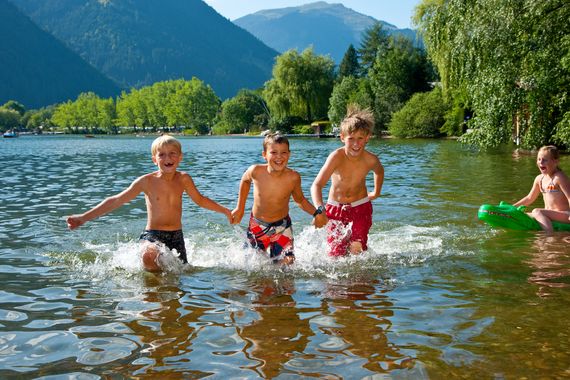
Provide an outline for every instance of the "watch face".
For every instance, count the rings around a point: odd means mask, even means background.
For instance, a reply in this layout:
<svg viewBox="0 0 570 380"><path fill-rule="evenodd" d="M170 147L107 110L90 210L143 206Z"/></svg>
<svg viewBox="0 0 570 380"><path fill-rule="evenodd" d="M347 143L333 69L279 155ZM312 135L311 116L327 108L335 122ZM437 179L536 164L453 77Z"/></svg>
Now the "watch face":
<svg viewBox="0 0 570 380"><path fill-rule="evenodd" d="M324 206L320 205L322 206L317 207L315 212L314 212L313 216L316 216L323 213L325 209Z"/></svg>

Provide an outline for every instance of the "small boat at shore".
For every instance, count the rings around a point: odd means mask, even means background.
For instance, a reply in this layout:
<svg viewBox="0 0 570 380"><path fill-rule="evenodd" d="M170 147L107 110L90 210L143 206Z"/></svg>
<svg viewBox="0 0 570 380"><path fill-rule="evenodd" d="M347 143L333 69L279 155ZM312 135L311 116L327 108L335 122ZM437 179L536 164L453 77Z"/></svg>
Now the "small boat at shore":
<svg viewBox="0 0 570 380"><path fill-rule="evenodd" d="M3 138L15 138L19 136L18 133L12 130L9 130L3 133Z"/></svg>

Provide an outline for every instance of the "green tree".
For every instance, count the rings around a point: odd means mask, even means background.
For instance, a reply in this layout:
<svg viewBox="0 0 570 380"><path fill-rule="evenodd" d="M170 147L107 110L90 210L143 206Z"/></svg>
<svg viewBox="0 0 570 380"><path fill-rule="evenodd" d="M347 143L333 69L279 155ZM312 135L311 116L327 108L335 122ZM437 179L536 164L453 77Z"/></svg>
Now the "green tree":
<svg viewBox="0 0 570 380"><path fill-rule="evenodd" d="M78 133L78 126L75 119L75 106L72 101L68 101L57 105L52 118L54 125L62 129L64 129Z"/></svg>
<svg viewBox="0 0 570 380"><path fill-rule="evenodd" d="M568 144L568 122L570 71L567 62L570 58L570 49L568 21L570 17L570 4L565 0L547 0L543 1L525 0L510 1L496 0L447 0L443 1L425 0L417 7L415 18L431 58L438 68L445 97L465 96L475 116L469 123L471 131L463 136L463 141L483 146L495 146L509 141L516 134L524 147L531 148L553 142Z"/></svg>
<svg viewBox="0 0 570 380"><path fill-rule="evenodd" d="M195 126L195 129L201 134L209 133L214 123L215 118L220 109L221 101L210 86L205 84L197 79L193 78L194 86L192 108L192 114L189 123Z"/></svg>
<svg viewBox="0 0 570 380"><path fill-rule="evenodd" d="M112 98L106 99L102 99L92 92L81 93L75 101L68 101L57 106L52 117L52 122L59 127L75 133L84 132L97 132L101 131L110 132L114 132L113 128L115 117L115 105Z"/></svg>
<svg viewBox="0 0 570 380"><path fill-rule="evenodd" d="M120 127L136 127L136 122L135 107L133 107L131 95L123 91L122 91L116 102L116 117L115 124Z"/></svg>
<svg viewBox="0 0 570 380"><path fill-rule="evenodd" d="M441 129L445 121L445 115L448 108L443 100L440 87L437 87L430 92L418 93L414 94L408 102L398 111L394 113L389 125L388 129L391 134L397 137L405 138L424 137L437 137L442 134Z"/></svg>
<svg viewBox="0 0 570 380"><path fill-rule="evenodd" d="M0 107L0 128L2 132L13 129L17 129L19 125L21 117L17 110Z"/></svg>
<svg viewBox="0 0 570 380"><path fill-rule="evenodd" d="M173 92L169 95L167 105L165 108L165 115L170 126L186 126L193 129L201 134L208 133L220 106L220 101L211 88L199 79L194 77L189 81L178 81L171 83L175 86Z"/></svg>
<svg viewBox="0 0 570 380"><path fill-rule="evenodd" d="M178 128L182 126L190 128L201 134L208 133L212 125L220 106L220 101L210 86L195 77L188 81L180 79L160 82L155 83L151 86L144 87L140 89L132 89L129 93L123 92L117 100L115 124L123 126L132 126L135 130L140 127L144 132L148 127L154 130L167 127Z"/></svg>
<svg viewBox="0 0 570 380"><path fill-rule="evenodd" d="M346 114L348 104L357 104L363 109L372 108L373 102L373 95L367 78L356 78L352 76L349 76L342 79L340 83L336 84L330 98L330 104L328 114L329 119L332 123L339 124Z"/></svg>
<svg viewBox="0 0 570 380"><path fill-rule="evenodd" d="M328 107L328 100L331 94L334 82L334 63L330 57L315 55L311 47L299 54L296 49L290 50L277 57L276 63L273 68L273 77L266 86L263 97L267 100L273 114L275 108L279 116L299 116L308 121L326 116ZM281 110L287 111L286 115L279 115Z"/></svg>
<svg viewBox="0 0 570 380"><path fill-rule="evenodd" d="M399 110L408 99L415 93L429 90L429 66L425 52L421 49L413 46L411 41L403 37L390 39L390 46L386 49L379 52L373 65L369 72L370 85L374 93L374 106L376 126L380 129L385 129L390 120L393 113Z"/></svg>
<svg viewBox="0 0 570 380"><path fill-rule="evenodd" d="M81 128L85 132L96 132L99 126L99 112L98 105L100 98L92 92L88 92L86 93L81 93L74 102L74 106L72 108L72 114L75 125Z"/></svg>
<svg viewBox="0 0 570 380"><path fill-rule="evenodd" d="M54 113L55 107L51 106L49 107L45 107L38 110L27 111L26 114L29 114L27 118L26 127L28 130L32 130L36 131L40 133L44 131L51 131L54 125L51 119Z"/></svg>
<svg viewBox="0 0 570 380"><path fill-rule="evenodd" d="M150 121L148 115L146 104L143 99L143 94L138 89L132 89L129 93L123 92L117 100L116 108L117 116L116 124L120 126L133 127L135 131L140 128L144 131L150 127Z"/></svg>
<svg viewBox="0 0 570 380"><path fill-rule="evenodd" d="M19 113L20 116L23 116L26 110L24 106L20 103L14 100L10 100L0 107L0 108L13 110Z"/></svg>
<svg viewBox="0 0 570 380"><path fill-rule="evenodd" d="M253 91L243 89L236 96L223 102L221 108L220 123L221 121L220 129L225 133L240 133L246 130L250 130L261 125L254 125L259 122L264 123L268 120L267 107L263 99Z"/></svg>
<svg viewBox="0 0 570 380"><path fill-rule="evenodd" d="M149 86L141 88L140 91L141 99L144 104L144 106L150 127L154 130L168 126L168 120L165 113L166 108L168 104L168 98L175 90L175 84L170 81L164 82L157 82Z"/></svg>
<svg viewBox="0 0 570 380"><path fill-rule="evenodd" d="M368 71L373 65L379 52L385 51L389 46L389 37L383 28L382 24L380 22L376 22L364 31L361 40L361 44L358 50L360 57L360 64L362 75L367 75Z"/></svg>
<svg viewBox="0 0 570 380"><path fill-rule="evenodd" d="M115 123L116 117L116 108L115 101L111 98L106 99L97 99L96 103L97 107L97 124L98 128L110 134L115 134L119 132Z"/></svg>
<svg viewBox="0 0 570 380"><path fill-rule="evenodd" d="M360 72L360 66L358 60L358 55L356 50L352 44L350 44L347 50L344 55L342 60L339 66L338 80L339 82L344 78L349 76L358 77Z"/></svg>
<svg viewBox="0 0 570 380"><path fill-rule="evenodd" d="M263 98L267 99L267 103L271 111L272 119L281 119L291 114L293 109L292 100L284 90L277 80L271 80L266 82L263 89Z"/></svg>
<svg viewBox="0 0 570 380"><path fill-rule="evenodd" d="M346 113L347 107L349 100L358 90L358 79L352 76L346 76L336 86L335 84L329 103L330 103L328 115L330 121L337 124L342 120Z"/></svg>

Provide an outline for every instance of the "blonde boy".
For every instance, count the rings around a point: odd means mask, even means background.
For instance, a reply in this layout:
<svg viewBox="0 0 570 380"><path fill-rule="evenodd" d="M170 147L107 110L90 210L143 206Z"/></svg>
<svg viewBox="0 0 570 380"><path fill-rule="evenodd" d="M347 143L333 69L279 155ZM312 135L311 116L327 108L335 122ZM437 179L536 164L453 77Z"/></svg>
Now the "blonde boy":
<svg viewBox="0 0 570 380"><path fill-rule="evenodd" d="M141 242L145 242L142 258L145 269L151 271L157 271L161 269L159 263L160 250L156 244L163 244L172 250L176 249L182 262L187 263L186 251L183 238L181 221L182 213L182 196L185 191L198 206L225 214L231 223L232 219L230 210L202 195L197 189L190 175L177 169L183 157L180 142L170 135L164 135L154 140L151 147L152 159L158 170L135 179L130 186L118 194L108 197L96 206L83 214L67 216L67 224L70 229L74 229L89 221L112 211L124 204L132 200L141 193L144 193L147 211L147 222L145 230L140 237Z"/></svg>
<svg viewBox="0 0 570 380"><path fill-rule="evenodd" d="M289 203L291 196L300 208L314 217L313 224L317 227L322 227L326 222L326 217L318 213L316 209L304 196L301 186L301 178L299 173L287 167L290 156L289 143L287 138L278 134L269 134L264 138L262 155L268 164L251 165L244 173L240 182L237 206L232 212L234 223L239 223L243 217L247 198L252 182L254 186L254 196L253 205L248 227L247 235L251 245L264 253L269 249L271 259L277 263L290 264L294 262L292 225L289 215Z"/></svg>
<svg viewBox="0 0 570 380"><path fill-rule="evenodd" d="M341 131L340 138L344 145L331 153L315 179L311 187L311 194L313 202L320 210L324 209L322 191L328 181L332 179L326 207L326 216L333 222L328 224L327 231L327 240L329 244L329 256L342 256L348 253L357 254L367 249L368 233L372 224L372 200L380 196L384 178L384 169L378 157L364 149L373 131L374 122L372 113L368 110L361 110L354 106L350 106L345 117L341 123ZM366 177L371 170L374 175L374 190L369 193L366 187ZM351 225L350 231L345 231Z"/></svg>

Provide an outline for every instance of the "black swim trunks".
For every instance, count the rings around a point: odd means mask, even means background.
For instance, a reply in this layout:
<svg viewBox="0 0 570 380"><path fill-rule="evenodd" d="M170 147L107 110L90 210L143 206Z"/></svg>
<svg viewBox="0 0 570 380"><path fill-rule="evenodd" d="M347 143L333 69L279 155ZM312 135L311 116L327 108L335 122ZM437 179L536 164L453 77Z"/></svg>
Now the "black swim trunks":
<svg viewBox="0 0 570 380"><path fill-rule="evenodd" d="M182 230L171 231L153 230L145 230L140 236L139 240L145 240L151 242L158 243L162 243L171 250L175 250L178 252L180 260L186 263L188 262Z"/></svg>

